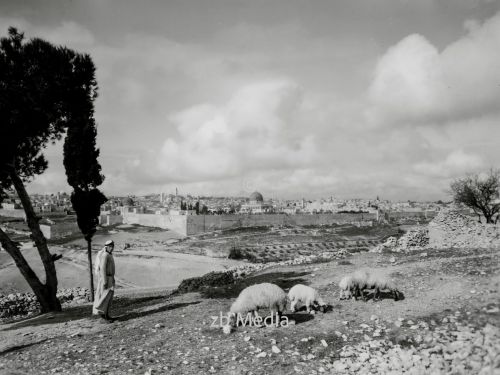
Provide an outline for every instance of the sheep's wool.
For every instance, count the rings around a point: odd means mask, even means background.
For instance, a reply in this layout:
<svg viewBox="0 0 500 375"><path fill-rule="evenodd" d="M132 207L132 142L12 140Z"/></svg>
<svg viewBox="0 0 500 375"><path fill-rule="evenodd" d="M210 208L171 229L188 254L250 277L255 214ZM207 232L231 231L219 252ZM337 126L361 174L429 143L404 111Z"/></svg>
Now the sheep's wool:
<svg viewBox="0 0 500 375"><path fill-rule="evenodd" d="M259 308L277 308L280 310L285 308L286 302L286 294L279 286L269 283L263 283L261 284L256 284L248 287L243 290L231 307L230 312L235 313L244 313L255 310Z"/></svg>
<svg viewBox="0 0 500 375"><path fill-rule="evenodd" d="M309 301L315 301L318 299L318 295L317 291L313 288L305 285L299 284L297 284L290 289L288 296L290 300L295 300L304 302Z"/></svg>
<svg viewBox="0 0 500 375"><path fill-rule="evenodd" d="M349 276L345 276L347 277L342 278L340 282L339 283L339 288L342 290L347 290L351 287L352 281L351 277Z"/></svg>

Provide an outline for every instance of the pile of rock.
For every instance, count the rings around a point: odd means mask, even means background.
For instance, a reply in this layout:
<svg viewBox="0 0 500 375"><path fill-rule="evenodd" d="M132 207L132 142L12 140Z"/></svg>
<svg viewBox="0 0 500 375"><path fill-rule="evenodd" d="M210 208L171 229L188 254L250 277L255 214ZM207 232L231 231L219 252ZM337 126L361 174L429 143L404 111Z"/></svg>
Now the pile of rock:
<svg viewBox="0 0 500 375"><path fill-rule="evenodd" d="M16 316L25 315L39 311L40 307L36 298L33 294L29 293L14 293L7 295L0 295L0 318L4 318L3 319Z"/></svg>
<svg viewBox="0 0 500 375"><path fill-rule="evenodd" d="M429 236L429 247L434 248L500 248L500 226L492 224L483 224L452 209L447 209L440 212L428 226Z"/></svg>
<svg viewBox="0 0 500 375"><path fill-rule="evenodd" d="M420 250L426 248L429 244L429 234L427 228L417 228L410 230L401 237L397 242L397 246L396 251L403 251Z"/></svg>
<svg viewBox="0 0 500 375"><path fill-rule="evenodd" d="M0 295L0 319L17 318L33 314L40 311L40 306L35 295L31 293L13 293L8 295ZM69 289L63 289L58 291L57 296L61 304L78 304L90 301L90 291L86 288L71 288Z"/></svg>
<svg viewBox="0 0 500 375"><path fill-rule="evenodd" d="M385 242L378 245L370 250L370 252L381 253L388 252L394 252L397 245L397 238L395 237L389 237Z"/></svg>
<svg viewBox="0 0 500 375"><path fill-rule="evenodd" d="M492 224L482 224L470 217L466 216L454 209L444 209L425 227L410 230L397 240L391 236L386 242L377 246L369 251L378 253L387 252L403 252L415 250L430 249L463 248L500 248L500 226Z"/></svg>
<svg viewBox="0 0 500 375"><path fill-rule="evenodd" d="M62 304L76 303L76 304L88 302L90 301L90 289L81 287L72 288L62 289L58 291L57 296L59 300Z"/></svg>

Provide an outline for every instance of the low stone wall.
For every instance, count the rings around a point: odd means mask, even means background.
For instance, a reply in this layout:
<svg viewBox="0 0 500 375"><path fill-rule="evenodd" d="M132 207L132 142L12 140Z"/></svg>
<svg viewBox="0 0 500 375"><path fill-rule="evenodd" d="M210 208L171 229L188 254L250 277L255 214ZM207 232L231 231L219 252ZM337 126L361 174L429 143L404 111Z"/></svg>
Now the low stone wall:
<svg viewBox="0 0 500 375"><path fill-rule="evenodd" d="M40 228L46 239L51 239L60 238L72 235L80 231L76 222L68 221L70 222L57 222L54 224L49 225L47 224L40 224Z"/></svg>
<svg viewBox="0 0 500 375"><path fill-rule="evenodd" d="M36 313L40 310L40 305L37 300L36 296L32 293L15 293L7 295L0 295L0 321L6 319L15 319ZM58 291L57 296L61 304L84 303L90 301L90 291L86 288L72 288L70 289L63 289Z"/></svg>
<svg viewBox="0 0 500 375"><path fill-rule="evenodd" d="M25 219L26 215L23 209L0 209L0 216L8 217L19 218Z"/></svg>

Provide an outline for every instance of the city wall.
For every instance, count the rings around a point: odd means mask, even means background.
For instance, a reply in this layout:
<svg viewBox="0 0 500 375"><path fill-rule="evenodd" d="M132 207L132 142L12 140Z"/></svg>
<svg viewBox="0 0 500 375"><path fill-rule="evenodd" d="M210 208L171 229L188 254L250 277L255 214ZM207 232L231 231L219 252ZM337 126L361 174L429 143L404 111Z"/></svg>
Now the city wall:
<svg viewBox="0 0 500 375"><path fill-rule="evenodd" d="M285 214L239 215L172 215L142 214L123 212L123 223L128 224L134 224L162 228L171 230L183 235L192 235L219 230L250 227L269 226L301 226L342 224L371 225L373 221L377 221L377 214L371 213L353 214L349 213L327 214L303 214L287 215Z"/></svg>

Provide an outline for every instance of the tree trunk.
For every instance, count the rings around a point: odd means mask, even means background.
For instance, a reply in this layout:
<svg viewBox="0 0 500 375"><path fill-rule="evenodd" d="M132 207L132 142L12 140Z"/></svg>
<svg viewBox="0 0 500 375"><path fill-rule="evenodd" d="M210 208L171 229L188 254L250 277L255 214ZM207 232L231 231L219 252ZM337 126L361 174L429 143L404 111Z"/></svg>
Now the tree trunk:
<svg viewBox="0 0 500 375"><path fill-rule="evenodd" d="M92 249L91 244L91 240L87 240L88 246L88 263L89 267L90 287L90 294L91 302L94 302L94 289L93 272L92 259L92 255L91 251Z"/></svg>
<svg viewBox="0 0 500 375"><path fill-rule="evenodd" d="M49 251L46 240L40 228L39 220L33 208L31 201L22 181L14 170L9 175L23 206L26 216L27 223L32 233L33 238L44 267L45 273L45 282L42 289L33 289L42 307L42 312L55 311L61 311L61 306L57 296L57 285L58 285L55 265L52 256Z"/></svg>
<svg viewBox="0 0 500 375"><path fill-rule="evenodd" d="M30 286L34 290L39 290L43 289L43 285L22 254L20 250L4 231L0 227L0 242L2 246L6 251L13 259L16 265Z"/></svg>

